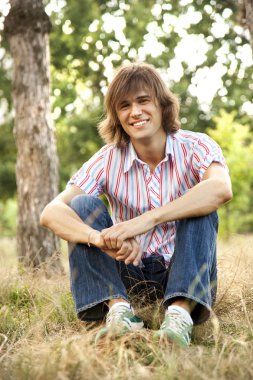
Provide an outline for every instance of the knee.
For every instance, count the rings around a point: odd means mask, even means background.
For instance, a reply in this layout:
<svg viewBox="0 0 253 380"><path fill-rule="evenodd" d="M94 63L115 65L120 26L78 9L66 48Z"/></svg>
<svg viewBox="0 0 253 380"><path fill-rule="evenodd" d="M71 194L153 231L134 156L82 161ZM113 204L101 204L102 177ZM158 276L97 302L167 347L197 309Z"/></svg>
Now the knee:
<svg viewBox="0 0 253 380"><path fill-rule="evenodd" d="M112 226L112 221L108 211L106 207L100 199L96 197L84 194L85 195L78 195L72 199L69 205L79 216L84 222L93 228L100 231L105 228Z"/></svg>
<svg viewBox="0 0 253 380"><path fill-rule="evenodd" d="M218 219L218 215L216 211L213 212L207 215L198 217L183 219L176 222L177 227L177 231L183 229L183 231L186 227L188 229L193 230L197 229L199 231L204 230L204 231L209 229L210 227L215 229L217 232L219 223Z"/></svg>
<svg viewBox="0 0 253 380"><path fill-rule="evenodd" d="M99 198L92 196L84 194L85 195L78 195L74 197L71 201L69 205L82 219L95 212L98 215L107 211L107 209L103 203Z"/></svg>
<svg viewBox="0 0 253 380"><path fill-rule="evenodd" d="M202 217L203 219L202 224L203 222L203 228L207 228L207 225L211 226L210 227L210 228L214 228L218 233L218 228L219 222L218 215L217 211L215 211L207 215Z"/></svg>

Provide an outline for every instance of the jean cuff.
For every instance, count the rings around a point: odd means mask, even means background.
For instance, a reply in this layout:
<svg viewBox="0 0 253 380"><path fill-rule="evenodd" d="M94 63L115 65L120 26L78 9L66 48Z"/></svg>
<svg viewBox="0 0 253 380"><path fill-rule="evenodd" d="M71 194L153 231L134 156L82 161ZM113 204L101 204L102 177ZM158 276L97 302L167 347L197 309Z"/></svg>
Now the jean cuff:
<svg viewBox="0 0 253 380"><path fill-rule="evenodd" d="M203 323L209 318L212 311L212 307L207 303L197 297L195 297L186 293L181 292L177 292L166 296L163 302L164 306L168 307L168 301L172 299L172 298L181 297L197 302L195 303L197 304L191 313L191 316L193 321L195 325L201 324Z"/></svg>
<svg viewBox="0 0 253 380"><path fill-rule="evenodd" d="M77 311L77 313L87 310L101 303L105 302L109 300L120 298L124 299L127 302L129 302L128 298L124 295L118 294L114 295L111 295L107 297L102 299L89 304L78 308L76 309Z"/></svg>

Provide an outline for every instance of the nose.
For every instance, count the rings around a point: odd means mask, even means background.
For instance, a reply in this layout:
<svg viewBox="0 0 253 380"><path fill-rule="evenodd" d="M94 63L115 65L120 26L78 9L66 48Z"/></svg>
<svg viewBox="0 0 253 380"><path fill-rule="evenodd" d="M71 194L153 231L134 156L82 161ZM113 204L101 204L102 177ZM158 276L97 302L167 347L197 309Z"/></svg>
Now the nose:
<svg viewBox="0 0 253 380"><path fill-rule="evenodd" d="M142 110L140 104L136 103L133 103L131 109L131 116L133 117L140 116L142 114Z"/></svg>

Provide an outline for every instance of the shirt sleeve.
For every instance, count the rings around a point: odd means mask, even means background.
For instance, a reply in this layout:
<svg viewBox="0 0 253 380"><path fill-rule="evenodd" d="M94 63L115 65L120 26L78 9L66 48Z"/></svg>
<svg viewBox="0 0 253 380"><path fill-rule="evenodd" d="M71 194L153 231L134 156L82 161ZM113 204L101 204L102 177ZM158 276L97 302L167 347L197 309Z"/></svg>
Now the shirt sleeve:
<svg viewBox="0 0 253 380"><path fill-rule="evenodd" d="M104 190L104 162L105 150L106 149L102 148L86 162L83 165L71 178L68 182L66 188L70 187L72 185L76 185L81 189L87 194L95 196L99 196L103 194Z"/></svg>
<svg viewBox="0 0 253 380"><path fill-rule="evenodd" d="M193 150L192 163L193 169L197 175L200 181L201 181L205 172L211 164L211 163L216 162L221 164L224 169L228 171L228 168L220 146L212 139L208 136L204 134L199 134L202 136L198 140L194 145Z"/></svg>

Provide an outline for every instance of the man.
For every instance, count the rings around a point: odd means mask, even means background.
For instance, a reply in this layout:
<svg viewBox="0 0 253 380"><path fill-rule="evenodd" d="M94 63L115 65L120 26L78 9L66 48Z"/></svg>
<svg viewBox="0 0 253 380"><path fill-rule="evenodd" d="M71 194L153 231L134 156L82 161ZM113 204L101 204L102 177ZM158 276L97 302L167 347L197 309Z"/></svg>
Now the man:
<svg viewBox="0 0 253 380"><path fill-rule="evenodd" d="M109 87L105 99L106 118L99 124L99 133L107 144L100 150L71 178L66 189L47 205L41 216L41 224L49 228L62 238L72 242L70 256L71 287L79 318L88 321L101 320L106 314L106 327L100 331L99 337L105 334L120 334L143 328L143 321L135 315L129 301L128 294L140 293L148 289L151 293L150 299L163 297L165 319L155 336L186 346L190 344L192 326L206 320L209 316L215 297L217 276L216 263L216 239L218 224L216 209L232 198L231 185L226 165L220 147L205 134L180 130L178 118L179 108L177 99L168 89L156 70L148 64L131 64L120 68ZM106 195L110 204L112 217L98 197L102 194Z"/></svg>

